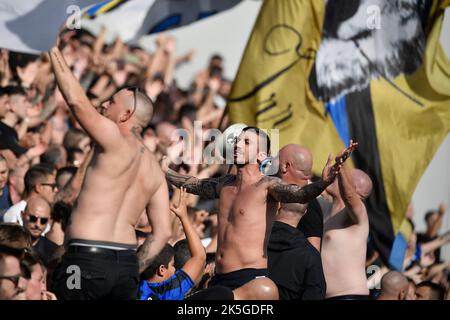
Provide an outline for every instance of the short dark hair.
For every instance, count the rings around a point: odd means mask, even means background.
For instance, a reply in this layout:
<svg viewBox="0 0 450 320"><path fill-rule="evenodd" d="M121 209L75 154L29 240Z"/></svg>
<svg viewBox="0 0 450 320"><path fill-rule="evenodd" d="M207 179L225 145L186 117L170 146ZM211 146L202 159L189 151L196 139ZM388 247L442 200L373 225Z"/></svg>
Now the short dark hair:
<svg viewBox="0 0 450 320"><path fill-rule="evenodd" d="M44 269L45 267L45 265L35 248L29 248L24 254L24 256L21 262L31 271L32 267L38 264Z"/></svg>
<svg viewBox="0 0 450 320"><path fill-rule="evenodd" d="M222 55L221 55L217 53L213 54L210 58L210 61L215 60L219 60L223 61L223 59Z"/></svg>
<svg viewBox="0 0 450 320"><path fill-rule="evenodd" d="M190 252L188 243L187 239L183 239L174 244L174 250L175 251L174 258L174 265L177 270L181 269L190 258L192 257Z"/></svg>
<svg viewBox="0 0 450 320"><path fill-rule="evenodd" d="M180 122L180 124L183 117L187 117L191 122L194 122L196 119L196 114L197 110L195 106L194 105L190 103L185 103L180 109L178 116L178 122Z"/></svg>
<svg viewBox="0 0 450 320"><path fill-rule="evenodd" d="M431 210L427 211L424 217L425 222L428 223L429 219L434 215L439 213L438 212L434 210Z"/></svg>
<svg viewBox="0 0 450 320"><path fill-rule="evenodd" d="M144 270L141 275L141 280L148 280L156 274L160 266L164 266L167 268L171 259L173 258L175 253L174 249L170 244L166 244L160 252L155 258L148 268Z"/></svg>
<svg viewBox="0 0 450 320"><path fill-rule="evenodd" d="M66 174L75 175L78 169L77 167L73 166L67 166L62 168L61 168L57 170L56 178L57 178L61 175Z"/></svg>
<svg viewBox="0 0 450 320"><path fill-rule="evenodd" d="M430 281L423 281L416 286L417 288L424 287L429 287L430 289L430 300L443 300L445 296L446 293L444 288L440 285Z"/></svg>
<svg viewBox="0 0 450 320"><path fill-rule="evenodd" d="M9 54L9 64L13 72L15 72L15 69L18 67L22 68L27 66L28 64L33 62L39 59L39 55L24 53L11 51Z"/></svg>
<svg viewBox="0 0 450 320"><path fill-rule="evenodd" d="M260 146L261 146L265 145L267 154L268 153L269 155L270 153L271 142L269 136L261 129L256 127L250 126L246 126L242 131L242 132L251 131L255 133L260 137L258 138L262 138L264 140L259 142Z"/></svg>
<svg viewBox="0 0 450 320"><path fill-rule="evenodd" d="M25 96L27 95L25 90L22 87L18 86L8 86L0 88L0 96L5 95L11 96L12 95L20 95Z"/></svg>
<svg viewBox="0 0 450 320"><path fill-rule="evenodd" d="M53 173L51 169L45 166L41 165L38 164L30 168L26 173L24 178L25 190L26 194L30 194L38 183L40 183L44 182L44 181L48 175L52 175L52 173Z"/></svg>
<svg viewBox="0 0 450 320"><path fill-rule="evenodd" d="M28 230L21 226L15 223L0 223L0 245L8 247L15 249L23 249L31 247L32 239L31 235Z"/></svg>

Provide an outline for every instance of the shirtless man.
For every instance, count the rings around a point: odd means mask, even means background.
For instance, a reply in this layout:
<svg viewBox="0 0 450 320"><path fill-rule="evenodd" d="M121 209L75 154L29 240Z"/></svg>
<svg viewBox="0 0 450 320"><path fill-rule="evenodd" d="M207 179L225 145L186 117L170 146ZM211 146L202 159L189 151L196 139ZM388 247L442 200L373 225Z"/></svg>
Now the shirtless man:
<svg viewBox="0 0 450 320"><path fill-rule="evenodd" d="M145 147L140 137L141 131L151 119L153 108L151 100L137 89L123 89L118 91L107 101L102 104L100 114L91 104L79 83L69 69L59 49L55 46L49 52L51 62L58 86L75 117L96 144L93 156L85 175L84 181L66 233L67 251L54 274L55 286L54 291L60 299L136 299L140 272L146 268L170 237L170 218L168 190L164 175L152 153ZM145 210L154 231L145 241L136 254L135 226L140 216ZM72 269L74 265L80 269Z"/></svg>
<svg viewBox="0 0 450 320"><path fill-rule="evenodd" d="M166 174L168 180L178 187L184 187L188 192L210 199L219 198L218 233L218 246L216 256L216 274L210 282L210 286L222 285L234 289L258 277L267 276L267 246L274 218L278 208L279 202L287 202L306 203L317 196L329 185L333 182L344 158L332 167L329 160L323 172L322 180L304 187L286 184L279 178L266 176L261 173L259 165L267 156L270 149L270 141L266 134L257 128L247 127L242 130L234 149L234 161L238 168L238 175L226 175L219 178L200 179L190 176L181 175L169 169Z"/></svg>
<svg viewBox="0 0 450 320"><path fill-rule="evenodd" d="M337 180L327 188L323 195L332 201L324 204L328 207L323 207L324 219L324 234L321 254L324 272L327 285L326 298L351 300L352 299L368 299L369 293L365 269L366 249L369 230L369 223L367 211L363 201L370 193L372 189L372 182L368 175L357 169L350 170L343 166L339 173Z"/></svg>

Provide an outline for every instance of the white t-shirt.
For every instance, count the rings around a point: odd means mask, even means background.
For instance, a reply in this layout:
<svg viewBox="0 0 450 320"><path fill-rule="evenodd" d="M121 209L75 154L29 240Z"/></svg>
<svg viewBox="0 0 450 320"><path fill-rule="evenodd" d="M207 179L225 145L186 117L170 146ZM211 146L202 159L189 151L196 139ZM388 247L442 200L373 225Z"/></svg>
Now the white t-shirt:
<svg viewBox="0 0 450 320"><path fill-rule="evenodd" d="M3 219L4 222L11 223L18 223L23 226L23 220L22 222L21 212L25 210L27 202L24 200L22 200L17 203L9 208L5 213Z"/></svg>
<svg viewBox="0 0 450 320"><path fill-rule="evenodd" d="M17 203L9 208L5 213L3 217L3 221L9 223L17 223L23 226L23 222L21 212L25 210L27 203L25 200L22 200ZM44 235L50 231L50 223L47 223L47 224L46 228L42 234L43 237Z"/></svg>

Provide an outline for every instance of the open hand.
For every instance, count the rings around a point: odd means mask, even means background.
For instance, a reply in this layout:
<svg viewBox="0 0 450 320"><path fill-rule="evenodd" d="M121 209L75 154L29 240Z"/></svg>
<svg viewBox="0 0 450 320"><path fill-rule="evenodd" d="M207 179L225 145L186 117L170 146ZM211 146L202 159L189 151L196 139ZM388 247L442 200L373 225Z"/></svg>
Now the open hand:
<svg viewBox="0 0 450 320"><path fill-rule="evenodd" d="M322 179L326 184L330 184L333 182L340 170L345 161L350 157L351 153L355 150L358 145L358 143L351 140L349 146L342 151L337 155L335 159L335 163L331 166L331 160L333 156L329 155L327 162L323 170L322 175Z"/></svg>
<svg viewBox="0 0 450 320"><path fill-rule="evenodd" d="M358 144L358 142L353 142L353 140L350 140L350 142L349 146L342 151L336 156L335 160L337 164L341 164L345 162L349 157L353 151L357 148Z"/></svg>
<svg viewBox="0 0 450 320"><path fill-rule="evenodd" d="M325 166L322 172L322 179L325 183L326 185L330 185L335 179L339 171L342 166L342 164L335 163L334 165L331 165L332 157L331 153L328 158Z"/></svg>

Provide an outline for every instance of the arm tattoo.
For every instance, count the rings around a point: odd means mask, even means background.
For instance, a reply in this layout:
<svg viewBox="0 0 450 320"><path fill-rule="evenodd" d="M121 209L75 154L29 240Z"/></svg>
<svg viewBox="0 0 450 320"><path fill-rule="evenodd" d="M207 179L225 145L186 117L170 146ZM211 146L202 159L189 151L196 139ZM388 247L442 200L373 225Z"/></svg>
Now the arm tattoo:
<svg viewBox="0 0 450 320"><path fill-rule="evenodd" d="M151 256L149 255L152 244L154 241L153 235L149 234L144 242L137 252L138 261L139 265L139 272L141 273L148 267L155 257L156 256Z"/></svg>
<svg viewBox="0 0 450 320"><path fill-rule="evenodd" d="M188 193L194 194L206 199L214 199L219 197L218 187L227 184L231 183L236 177L232 175L228 175L221 177L217 178L199 179L195 177L182 175L177 173L170 169L166 172L166 177L169 182L179 188L184 187Z"/></svg>
<svg viewBox="0 0 450 320"><path fill-rule="evenodd" d="M143 130L138 129L140 128L136 126L135 126L131 128L131 132L142 145L140 148L140 152L142 155L145 151L145 147L146 148L143 141L141 136L140 136L139 132Z"/></svg>
<svg viewBox="0 0 450 320"><path fill-rule="evenodd" d="M310 201L321 194L326 187L325 183L321 180L303 187L296 185L291 185L284 183L280 178L274 178L270 177L269 194L276 200L280 202L289 203L306 203Z"/></svg>

